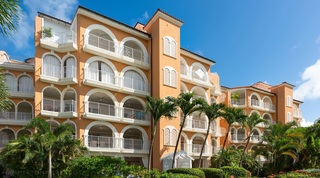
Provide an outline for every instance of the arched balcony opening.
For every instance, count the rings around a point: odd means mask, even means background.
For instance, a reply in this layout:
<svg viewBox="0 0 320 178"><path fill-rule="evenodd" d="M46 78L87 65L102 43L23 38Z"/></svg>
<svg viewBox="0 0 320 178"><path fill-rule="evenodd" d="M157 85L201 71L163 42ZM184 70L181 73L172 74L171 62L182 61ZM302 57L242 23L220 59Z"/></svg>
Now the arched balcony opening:
<svg viewBox="0 0 320 178"><path fill-rule="evenodd" d="M207 82L207 76L206 72L202 67L195 65L194 67L193 65L192 72L192 78L195 79L205 82Z"/></svg>
<svg viewBox="0 0 320 178"><path fill-rule="evenodd" d="M200 153L201 151L204 139L202 137L196 136L192 141L192 153ZM204 153L206 153L206 149L204 149Z"/></svg>
<svg viewBox="0 0 320 178"><path fill-rule="evenodd" d="M192 122L192 128L203 129L207 129L207 121L206 116L203 112L200 116L200 113L199 112L195 112L193 113Z"/></svg>
<svg viewBox="0 0 320 178"><path fill-rule="evenodd" d="M231 128L231 141L236 141L237 139L236 129L235 128Z"/></svg>
<svg viewBox="0 0 320 178"><path fill-rule="evenodd" d="M89 36L88 41L89 45L100 48L106 50L110 51L115 52L115 45L112 39L107 33L103 31L98 29L94 29L89 32Z"/></svg>
<svg viewBox="0 0 320 178"><path fill-rule="evenodd" d="M76 94L74 90L70 89L68 89L65 93L63 99L63 108L64 112L75 112L77 111L76 104Z"/></svg>
<svg viewBox="0 0 320 178"><path fill-rule="evenodd" d="M242 150L245 148L243 145L239 145L237 148L237 149Z"/></svg>
<svg viewBox="0 0 320 178"><path fill-rule="evenodd" d="M77 73L76 68L76 62L74 57L69 57L64 61L63 68L63 77L66 78L76 78L76 74L77 76L76 71Z"/></svg>
<svg viewBox="0 0 320 178"><path fill-rule="evenodd" d="M61 111L60 100L60 94L58 90L52 87L47 87L43 92L43 110L56 112L60 112Z"/></svg>
<svg viewBox="0 0 320 178"><path fill-rule="evenodd" d="M33 110L31 104L27 102L22 102L18 104L17 109L17 119L19 120L23 120L28 121L32 120L33 114Z"/></svg>
<svg viewBox="0 0 320 178"><path fill-rule="evenodd" d="M34 92L33 79L31 77L27 76L23 75L25 76L20 76L18 79L18 86L17 90L18 92L27 93L32 93Z"/></svg>
<svg viewBox="0 0 320 178"><path fill-rule="evenodd" d="M47 122L49 125L50 130L53 132L60 124L56 121L51 120L47 120Z"/></svg>
<svg viewBox="0 0 320 178"><path fill-rule="evenodd" d="M263 119L264 119L268 121L267 124L268 125L272 124L273 122L271 115L267 114L265 114L263 115Z"/></svg>
<svg viewBox="0 0 320 178"><path fill-rule="evenodd" d="M208 102L205 91L204 89L199 87L195 87L192 91L194 93L194 97L197 98L201 98Z"/></svg>
<svg viewBox="0 0 320 178"><path fill-rule="evenodd" d="M188 73L190 73L188 67L188 66L184 58L182 57L180 57L180 74L185 76L189 76Z"/></svg>
<svg viewBox="0 0 320 178"><path fill-rule="evenodd" d="M59 59L56 56L52 55L45 55L43 59L42 74L42 75L56 78L60 79L61 77L61 63Z"/></svg>
<svg viewBox="0 0 320 178"><path fill-rule="evenodd" d="M143 91L148 91L148 85L146 81L144 81L144 78L137 72L133 70L129 70L124 73L124 81L123 86L129 88L136 90Z"/></svg>
<svg viewBox="0 0 320 178"><path fill-rule="evenodd" d="M15 92L17 91L16 80L16 79L13 75L9 74L4 74L7 88L9 92Z"/></svg>
<svg viewBox="0 0 320 178"><path fill-rule="evenodd" d="M146 114L143 106L137 99L132 98L127 100L126 100L123 106L124 112L124 116L122 117L127 118L141 120L147 120Z"/></svg>
<svg viewBox="0 0 320 178"><path fill-rule="evenodd" d="M212 152L215 156L216 155L219 153L219 149L217 143L218 142L214 139L212 139Z"/></svg>
<svg viewBox="0 0 320 178"><path fill-rule="evenodd" d="M0 111L0 119L11 120L15 120L15 106L13 102L11 102L11 106L9 110Z"/></svg>
<svg viewBox="0 0 320 178"><path fill-rule="evenodd" d="M183 151L187 152L188 150L187 151L188 144L187 146L187 141L184 137L183 135L180 140L180 143L181 151Z"/></svg>
<svg viewBox="0 0 320 178"><path fill-rule="evenodd" d="M135 128L131 128L127 130L126 130L124 134L123 135L123 147L124 149L128 149L143 150L145 145L143 140L141 131Z"/></svg>
<svg viewBox="0 0 320 178"><path fill-rule="evenodd" d="M260 136L259 132L255 129L252 131L251 140L252 142L256 142L254 143L260 142L261 139Z"/></svg>
<svg viewBox="0 0 320 178"><path fill-rule="evenodd" d="M89 147L100 148L114 148L115 139L113 135L113 131L107 126L98 124L91 127L88 134L88 139Z"/></svg>
<svg viewBox="0 0 320 178"><path fill-rule="evenodd" d="M244 141L246 136L246 132L244 128L239 128L237 131L237 140L240 141Z"/></svg>
<svg viewBox="0 0 320 178"><path fill-rule="evenodd" d="M275 107L272 102L270 98L269 97L265 97L264 99L263 97L263 103L262 101L263 105L264 110L265 109L274 111L275 109Z"/></svg>
<svg viewBox="0 0 320 178"><path fill-rule="evenodd" d="M73 129L72 137L73 139L77 139L76 128L75 124L74 123L69 121L68 123L68 121L63 124L70 125L70 127L74 128Z"/></svg>
<svg viewBox="0 0 320 178"><path fill-rule="evenodd" d="M252 95L251 98L251 106L258 106L259 108L259 99L256 95Z"/></svg>
<svg viewBox="0 0 320 178"><path fill-rule="evenodd" d="M231 105L236 106L241 106L246 104L245 90L241 90L237 91L231 92Z"/></svg>
<svg viewBox="0 0 320 178"><path fill-rule="evenodd" d="M10 129L2 129L0 132L0 146L1 148L5 146L10 140L14 140L15 139L15 135L14 131L13 131Z"/></svg>
<svg viewBox="0 0 320 178"><path fill-rule="evenodd" d="M28 130L22 129L18 131L17 134L17 138L19 138L21 136L30 136L32 133Z"/></svg>
<svg viewBox="0 0 320 178"><path fill-rule="evenodd" d="M115 84L115 76L114 72L111 67L107 64L101 61L95 61L91 63L90 63L88 68L86 70L86 79L90 79L91 80L100 82L108 84Z"/></svg>
<svg viewBox="0 0 320 178"><path fill-rule="evenodd" d="M124 43L123 50L123 55L128 57L131 58L136 59L134 60L144 61L144 54L142 49L141 48L136 42L132 41L127 41Z"/></svg>
<svg viewBox="0 0 320 178"><path fill-rule="evenodd" d="M91 95L90 96L87 103L88 105L88 112L90 113L104 115L115 116L115 106L113 101L109 96L105 94L100 92L97 92Z"/></svg>

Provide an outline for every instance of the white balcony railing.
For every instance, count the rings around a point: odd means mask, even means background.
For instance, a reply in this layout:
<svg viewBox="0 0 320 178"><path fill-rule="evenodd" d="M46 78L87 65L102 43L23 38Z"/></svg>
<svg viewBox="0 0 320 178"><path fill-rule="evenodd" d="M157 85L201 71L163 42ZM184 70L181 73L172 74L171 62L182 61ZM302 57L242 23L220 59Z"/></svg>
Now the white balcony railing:
<svg viewBox="0 0 320 178"><path fill-rule="evenodd" d="M275 105L271 104L273 103L265 102L255 99L251 99L250 102L251 100L251 106L260 108L266 110L271 111L275 111Z"/></svg>
<svg viewBox="0 0 320 178"><path fill-rule="evenodd" d="M53 77L58 79L62 79L62 80L66 78L76 78L76 67L74 66L64 66L63 69L64 70L63 73L64 74L62 77L61 72L61 67L59 66L52 65L48 64L44 64L43 66L42 75L50 77Z"/></svg>
<svg viewBox="0 0 320 178"><path fill-rule="evenodd" d="M129 88L137 90L142 91L148 92L149 90L148 84L147 84L142 80L134 78L128 77L123 77L123 86Z"/></svg>
<svg viewBox="0 0 320 178"><path fill-rule="evenodd" d="M143 150L148 150L149 145L149 141L144 141L140 139L124 138L118 138L103 136L98 136L88 135L83 137L86 139L87 139L88 146L91 148L97 148L116 149L124 149Z"/></svg>
<svg viewBox="0 0 320 178"><path fill-rule="evenodd" d="M23 120L28 121L32 120L33 114L30 112L17 112L17 120Z"/></svg>
<svg viewBox="0 0 320 178"><path fill-rule="evenodd" d="M302 118L302 115L296 108L293 113L293 116L296 117Z"/></svg>
<svg viewBox="0 0 320 178"><path fill-rule="evenodd" d="M86 75L85 78L91 80L100 82L108 84L115 84L115 77L114 73L109 73L111 72L96 69L92 68L87 68L85 71Z"/></svg>
<svg viewBox="0 0 320 178"><path fill-rule="evenodd" d="M61 32L55 33L51 36L53 37L46 37L43 33L42 35L42 39L43 39L59 44L63 44L73 42L73 43L77 43L76 38L77 40L77 35L76 33L72 31L73 32Z"/></svg>
<svg viewBox="0 0 320 178"><path fill-rule="evenodd" d="M239 105L237 106L241 105L245 105L245 99L231 99L231 105Z"/></svg>
<svg viewBox="0 0 320 178"><path fill-rule="evenodd" d="M202 144L188 144L182 143L181 146L181 150L183 150L187 152L187 153L198 154L200 153L202 148ZM211 154L212 150L212 146L208 145L205 145L203 152L205 154Z"/></svg>
<svg viewBox="0 0 320 178"><path fill-rule="evenodd" d="M251 99L251 106L255 106L259 107L260 105L260 104L259 100L253 99Z"/></svg>
<svg viewBox="0 0 320 178"><path fill-rule="evenodd" d="M33 116L31 112L17 112L17 118L16 116L16 112L8 111L2 111L4 112L0 112L0 119L11 120L20 120L27 121L31 120Z"/></svg>
<svg viewBox="0 0 320 178"><path fill-rule="evenodd" d="M60 112L60 100L51 99L43 98L43 110L49 111Z"/></svg>
<svg viewBox="0 0 320 178"><path fill-rule="evenodd" d="M150 120L148 116L143 110L139 110L130 108L124 107L124 118L129 118L139 120L149 121Z"/></svg>
<svg viewBox="0 0 320 178"><path fill-rule="evenodd" d="M142 50L135 49L128 46L124 45L123 50L123 55L131 58L136 59L134 60L144 61L144 55Z"/></svg>
<svg viewBox="0 0 320 178"><path fill-rule="evenodd" d="M237 140L241 142L241 141L245 141L246 137L246 135L244 134L237 134Z"/></svg>
<svg viewBox="0 0 320 178"><path fill-rule="evenodd" d="M10 111L2 111L4 112L0 112L0 118L2 119L11 120L15 120L15 112L13 111L14 112Z"/></svg>
<svg viewBox="0 0 320 178"><path fill-rule="evenodd" d="M260 135L252 135L250 139L250 141L255 142L260 142L261 140L261 139Z"/></svg>
<svg viewBox="0 0 320 178"><path fill-rule="evenodd" d="M206 75L204 72L202 77L197 74L197 71L192 71L192 78L198 80L205 82L207 82Z"/></svg>
<svg viewBox="0 0 320 178"><path fill-rule="evenodd" d="M193 119L192 122L192 128L203 129L207 129L207 122L203 120Z"/></svg>
<svg viewBox="0 0 320 178"><path fill-rule="evenodd" d="M18 84L18 88L15 83L7 83L6 85L8 89L9 92L14 93L20 93L33 94L34 92L34 88L32 84L29 85L28 83L28 85Z"/></svg>
<svg viewBox="0 0 320 178"><path fill-rule="evenodd" d="M75 66L65 66L63 67L64 71L64 76L61 78L78 78L76 77L77 73L76 68Z"/></svg>
<svg viewBox="0 0 320 178"><path fill-rule="evenodd" d="M267 102L262 102L262 107L265 109L274 111L275 109L275 105L272 104Z"/></svg>
<svg viewBox="0 0 320 178"><path fill-rule="evenodd" d="M115 116L115 106L113 105L102 103L90 101L89 101L86 103L89 110L89 113L91 113L103 115Z"/></svg>
<svg viewBox="0 0 320 178"><path fill-rule="evenodd" d="M96 47L106 50L110 51L115 52L115 46L114 42L106 38L101 37L93 34L88 34L87 39L88 37L88 44L93 46Z"/></svg>
<svg viewBox="0 0 320 178"><path fill-rule="evenodd" d="M64 100L64 112L71 112L69 111L73 112L76 112L76 101L74 100Z"/></svg>

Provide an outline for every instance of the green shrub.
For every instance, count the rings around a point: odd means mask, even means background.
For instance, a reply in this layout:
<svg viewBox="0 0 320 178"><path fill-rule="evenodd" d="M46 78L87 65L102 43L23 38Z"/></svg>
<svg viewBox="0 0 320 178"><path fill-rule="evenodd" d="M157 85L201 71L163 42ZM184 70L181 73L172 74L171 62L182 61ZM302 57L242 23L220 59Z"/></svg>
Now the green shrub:
<svg viewBox="0 0 320 178"><path fill-rule="evenodd" d="M223 171L225 176L234 176L234 178L239 178L248 177L247 172L247 170L241 167L223 166L225 167L221 167L221 168Z"/></svg>
<svg viewBox="0 0 320 178"><path fill-rule="evenodd" d="M221 169L213 168L203 168L199 169L201 170L205 173L205 177L208 178L223 178L224 175L222 170Z"/></svg>
<svg viewBox="0 0 320 178"><path fill-rule="evenodd" d="M168 173L174 173L183 174L196 176L200 178L205 178L205 173L201 170L197 168L175 168L167 170Z"/></svg>
<svg viewBox="0 0 320 178"><path fill-rule="evenodd" d="M151 177L154 178L199 178L198 176L185 174L175 173L171 173L166 172L162 173L159 177Z"/></svg>

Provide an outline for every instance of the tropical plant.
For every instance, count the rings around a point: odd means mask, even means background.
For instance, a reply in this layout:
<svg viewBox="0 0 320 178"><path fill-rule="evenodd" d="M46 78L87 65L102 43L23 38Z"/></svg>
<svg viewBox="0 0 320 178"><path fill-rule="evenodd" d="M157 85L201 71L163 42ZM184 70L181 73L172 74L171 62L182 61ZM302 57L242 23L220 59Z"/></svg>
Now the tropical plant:
<svg viewBox="0 0 320 178"><path fill-rule="evenodd" d="M67 124L62 124L56 127L54 131L51 131L49 124L41 118L34 118L32 121L26 124L25 129L33 128L37 131L30 136L26 136L20 137L16 140L9 142L1 152L1 161L6 165L4 166L12 170L17 174L22 174L23 176L27 171L31 177L45 176L42 174L47 173L47 177L51 178L54 172L55 177L59 176L60 172L67 167L67 162L78 156L82 155L84 148L80 144L82 143L78 140L73 140L72 135L74 131L74 128ZM53 166L54 164L54 171L53 170Z"/></svg>
<svg viewBox="0 0 320 178"><path fill-rule="evenodd" d="M297 126L296 122L292 122L285 124L279 123L271 125L265 130L262 139L263 142L260 145L259 153L265 156L270 162L264 166L269 166L272 173L277 173L287 167L291 165L296 163L299 159L299 153L302 148L303 133L296 133L291 131Z"/></svg>
<svg viewBox="0 0 320 178"><path fill-rule="evenodd" d="M12 107L12 103L10 102L9 97L10 96L8 90L6 83L6 81L1 68L0 69L0 112L3 111L8 110Z"/></svg>
<svg viewBox="0 0 320 178"><path fill-rule="evenodd" d="M267 123L267 120L264 119L260 117L260 115L256 113L252 113L249 117L248 116L245 122L249 129L249 134L247 138L246 137L247 141L242 153L239 164L240 168L242 165L242 160L244 156L247 149L248 145L253 133L253 130L258 124L263 123Z"/></svg>
<svg viewBox="0 0 320 178"><path fill-rule="evenodd" d="M221 152L222 156L224 151L224 150L226 143L226 142L228 138L231 127L232 124L236 122L243 124L246 118L246 116L243 110L244 109L237 108L225 107L224 110L223 117L226 122L227 122L228 126L228 127L225 138ZM219 168L221 167L222 157L220 157L219 164Z"/></svg>
<svg viewBox="0 0 320 178"><path fill-rule="evenodd" d="M0 3L0 33L2 33L4 37L5 36L10 36L15 32L18 25L19 19L19 12L20 8L19 4L20 4L19 0L1 0Z"/></svg>
<svg viewBox="0 0 320 178"><path fill-rule="evenodd" d="M152 96L147 96L146 109L147 111L151 113L152 117L152 124L153 124L151 128L151 142L149 146L149 151L148 168L150 171L151 167L151 158L154 141L154 137L156 133L156 128L159 121L162 116L166 117L170 119L170 118L174 117L177 111L177 107L175 103L168 99L165 101L162 99L158 99L150 97Z"/></svg>
<svg viewBox="0 0 320 178"><path fill-rule="evenodd" d="M223 115L222 110L225 106L226 105L222 104L213 103L210 105L205 102L206 103L203 103L199 110L201 115L203 113L207 116L208 120L208 125L206 134L205 138L203 142L202 148L200 153L199 162L199 169L201 166L202 156L206 141L209 134L211 123L217 118Z"/></svg>
<svg viewBox="0 0 320 178"><path fill-rule="evenodd" d="M193 97L196 95L193 93L180 93L176 99L171 97L170 100L171 101L175 103L180 109L183 115L182 122L180 122L180 128L176 142L176 143L173 156L172 164L172 168L174 168L176 152L180 141L181 134L185 124L186 117L199 110L201 106L205 103L205 100L202 98L197 98Z"/></svg>
<svg viewBox="0 0 320 178"><path fill-rule="evenodd" d="M43 31L44 37L48 37L48 38L52 37L52 28L48 27L44 27Z"/></svg>

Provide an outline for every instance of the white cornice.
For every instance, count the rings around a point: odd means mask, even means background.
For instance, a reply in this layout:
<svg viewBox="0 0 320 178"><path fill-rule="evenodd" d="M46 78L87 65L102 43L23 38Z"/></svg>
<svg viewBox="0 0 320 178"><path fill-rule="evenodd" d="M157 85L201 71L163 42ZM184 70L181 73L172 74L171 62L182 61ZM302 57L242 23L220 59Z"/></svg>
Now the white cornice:
<svg viewBox="0 0 320 178"><path fill-rule="evenodd" d="M209 59L203 58L201 57L192 53L190 53L190 52L183 49L180 49L181 54L185 55L189 57L197 60L206 64L210 65L210 66L214 65L214 62L212 61L207 60Z"/></svg>
<svg viewBox="0 0 320 178"><path fill-rule="evenodd" d="M162 12L158 10L154 16L150 19L148 23L146 24L145 29L148 29L150 25L154 23L154 21L155 21L160 18L161 18L179 27L181 27L183 23L183 22L180 21Z"/></svg>
<svg viewBox="0 0 320 178"><path fill-rule="evenodd" d="M27 71L34 72L34 66L32 65L19 64L7 63L2 63L4 64L0 64L0 68L1 67L5 69L9 69L21 71Z"/></svg>
<svg viewBox="0 0 320 178"><path fill-rule="evenodd" d="M131 34L139 37L143 39L147 40L150 38L148 34L144 34L144 33L132 28L120 23L97 14L86 10L87 9L79 8L78 9L76 14L80 14L93 19L109 25L115 28L122 30Z"/></svg>

